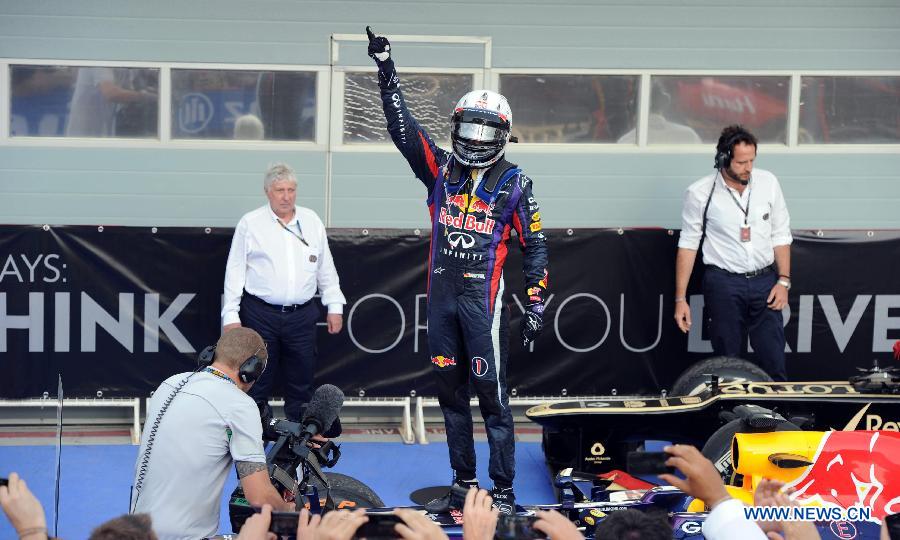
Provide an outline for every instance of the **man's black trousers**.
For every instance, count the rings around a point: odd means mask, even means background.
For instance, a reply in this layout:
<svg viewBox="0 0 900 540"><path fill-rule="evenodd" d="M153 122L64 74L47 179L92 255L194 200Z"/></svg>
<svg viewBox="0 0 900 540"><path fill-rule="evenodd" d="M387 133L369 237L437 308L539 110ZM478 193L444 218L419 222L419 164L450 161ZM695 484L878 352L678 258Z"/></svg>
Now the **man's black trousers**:
<svg viewBox="0 0 900 540"><path fill-rule="evenodd" d="M777 381L787 381L785 365L785 340L782 312L769 309L766 301L777 280L777 272L771 271L751 277L729 273L716 267L707 266L703 279L703 288L707 326L714 353L721 356L743 357L744 346L748 337L758 365Z"/></svg>
<svg viewBox="0 0 900 540"><path fill-rule="evenodd" d="M316 325L320 317L320 310L313 300L286 312L279 306L273 306L245 293L241 301L240 316L242 325L257 331L267 344L268 360L266 370L250 390L249 395L260 405L269 399L276 380L282 381L284 386L285 412L287 419L300 422L302 411L311 398L316 364Z"/></svg>

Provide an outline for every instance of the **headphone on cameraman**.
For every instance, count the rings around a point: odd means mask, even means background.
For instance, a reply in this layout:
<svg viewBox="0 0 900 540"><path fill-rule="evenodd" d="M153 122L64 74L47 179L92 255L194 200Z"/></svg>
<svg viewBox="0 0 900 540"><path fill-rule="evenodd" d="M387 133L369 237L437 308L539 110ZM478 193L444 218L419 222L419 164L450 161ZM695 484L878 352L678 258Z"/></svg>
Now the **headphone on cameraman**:
<svg viewBox="0 0 900 540"><path fill-rule="evenodd" d="M265 350L265 344L256 350L252 355L242 362L238 370L238 376L243 383L251 383L259 379L259 378L266 368L267 360L259 356L260 351ZM203 369L211 365L215 358L216 345L210 345L203 349L198 356L198 371Z"/></svg>

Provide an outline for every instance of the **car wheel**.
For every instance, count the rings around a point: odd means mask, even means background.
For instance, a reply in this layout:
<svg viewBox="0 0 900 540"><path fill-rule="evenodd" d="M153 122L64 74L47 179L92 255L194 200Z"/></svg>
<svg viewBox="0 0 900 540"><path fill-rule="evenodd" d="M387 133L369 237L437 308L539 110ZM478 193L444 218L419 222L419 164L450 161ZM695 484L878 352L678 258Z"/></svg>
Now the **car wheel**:
<svg viewBox="0 0 900 540"><path fill-rule="evenodd" d="M719 356L706 359L695 363L682 373L674 383L670 394L674 396L681 396L698 395L707 389L710 378L708 374L715 373L720 383L749 381L754 382L769 382L774 381L762 368L746 360L734 357Z"/></svg>
<svg viewBox="0 0 900 540"><path fill-rule="evenodd" d="M331 496L337 509L374 508L379 508L384 506L383 502L371 488L362 482L352 477L339 473L330 472L324 473L329 483ZM325 501L325 493L320 481L316 479L311 479L310 484L317 486L322 505Z"/></svg>
<svg viewBox="0 0 900 540"><path fill-rule="evenodd" d="M781 422L773 428L761 429L751 427L743 418L737 418L726 423L711 435L703 447L702 454L713 463L727 483L734 480L734 473L731 454L732 441L736 433L752 433L782 431L803 431L800 427L788 421Z"/></svg>

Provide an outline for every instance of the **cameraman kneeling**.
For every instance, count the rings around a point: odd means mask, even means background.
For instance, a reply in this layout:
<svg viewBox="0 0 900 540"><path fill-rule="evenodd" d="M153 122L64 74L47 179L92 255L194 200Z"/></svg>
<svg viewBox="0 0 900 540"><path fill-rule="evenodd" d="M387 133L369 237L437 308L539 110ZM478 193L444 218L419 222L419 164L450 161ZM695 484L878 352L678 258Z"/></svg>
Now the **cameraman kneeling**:
<svg viewBox="0 0 900 540"><path fill-rule="evenodd" d="M262 427L258 407L246 393L265 368L267 354L263 339L249 328L234 328L224 333L217 343L212 364L196 372L175 375L163 382L151 397L137 462L130 511L150 514L156 531L161 540L212 536L218 530L221 495L230 466L234 463L246 498L252 506L272 505L275 510L293 511L293 503L284 502L269 480L262 440Z"/></svg>

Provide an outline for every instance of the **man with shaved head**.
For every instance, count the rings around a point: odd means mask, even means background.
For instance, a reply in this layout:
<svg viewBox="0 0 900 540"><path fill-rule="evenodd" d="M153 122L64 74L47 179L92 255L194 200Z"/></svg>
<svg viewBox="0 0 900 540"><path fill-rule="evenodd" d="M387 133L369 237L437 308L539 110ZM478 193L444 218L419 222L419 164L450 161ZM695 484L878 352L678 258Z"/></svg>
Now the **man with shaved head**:
<svg viewBox="0 0 900 540"><path fill-rule="evenodd" d="M195 372L177 374L164 381L154 393L149 404L137 462L130 509L131 513L145 513L151 516L155 531L161 540L214 536L218 530L220 501L226 477L231 466L235 465L246 498L252 506L271 504L275 510L293 510L293 504L284 502L269 480L262 440L262 427L259 411L253 399L246 394L265 369L267 358L266 346L259 334L248 328L239 327L224 332L216 345L212 364Z"/></svg>

